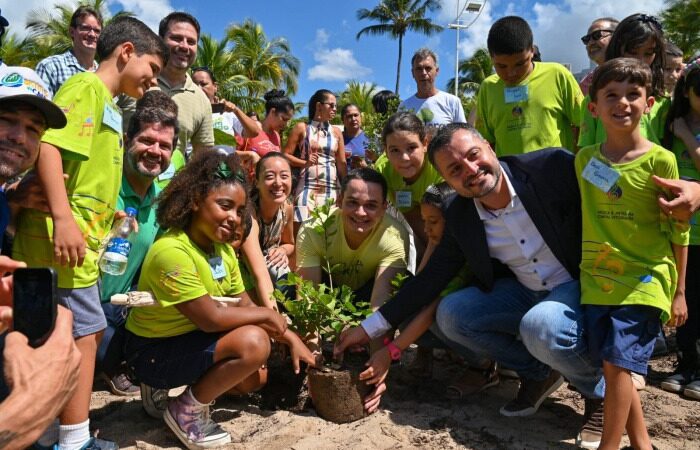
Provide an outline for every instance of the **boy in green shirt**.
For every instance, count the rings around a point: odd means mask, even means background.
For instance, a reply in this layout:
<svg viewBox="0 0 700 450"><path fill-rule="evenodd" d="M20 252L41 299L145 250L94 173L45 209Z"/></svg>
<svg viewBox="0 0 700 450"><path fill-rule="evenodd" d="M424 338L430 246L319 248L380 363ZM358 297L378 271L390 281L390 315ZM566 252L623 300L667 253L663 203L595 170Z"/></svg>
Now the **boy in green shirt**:
<svg viewBox="0 0 700 450"><path fill-rule="evenodd" d="M16 258L26 261L29 267L53 266L58 274L58 302L72 310L74 317L73 335L81 355L81 367L77 390L59 417L60 427L50 427L39 442L43 446L58 443L58 448L69 450L89 448L114 449L116 443L90 438L88 417L96 350L106 324L97 286L99 248L110 230L114 217L122 174L122 126L120 114L112 98L123 93L139 99L156 81L156 76L167 60L168 52L161 39L139 20L129 17L119 17L105 27L97 43L97 55L101 62L97 71L78 74L68 80L57 93L53 101L65 111L69 124L62 130L52 130L43 136L36 171L44 187L51 214L27 209L19 218L14 250Z"/></svg>
<svg viewBox="0 0 700 450"><path fill-rule="evenodd" d="M583 213L582 231L581 302L586 305L585 318L591 356L602 363L606 386L603 414L603 431L599 449L618 449L625 427L633 448L651 448L651 442L645 426L640 399L631 379L631 372L646 374L648 361L662 323L669 319L672 326L682 325L687 318L685 295L685 270L687 258L688 228L687 223L676 223L660 211L657 198L660 192L652 180L652 175L668 178L678 178L678 168L673 154L643 137L640 131L640 119L651 110L654 100L651 96L651 72L648 66L632 58L616 58L601 65L592 79L589 108L593 116L598 118L605 128L607 138L603 143L583 148L576 156L575 165L580 188Z"/></svg>
<svg viewBox="0 0 700 450"><path fill-rule="evenodd" d="M532 32L526 20L516 16L506 16L495 22L489 32L487 43L496 73L490 76L482 83L477 96L477 114L476 127L483 137L491 143L498 156L521 154L549 147L563 147L574 151L574 127L580 123L583 95L573 75L562 64L533 62L534 49Z"/></svg>

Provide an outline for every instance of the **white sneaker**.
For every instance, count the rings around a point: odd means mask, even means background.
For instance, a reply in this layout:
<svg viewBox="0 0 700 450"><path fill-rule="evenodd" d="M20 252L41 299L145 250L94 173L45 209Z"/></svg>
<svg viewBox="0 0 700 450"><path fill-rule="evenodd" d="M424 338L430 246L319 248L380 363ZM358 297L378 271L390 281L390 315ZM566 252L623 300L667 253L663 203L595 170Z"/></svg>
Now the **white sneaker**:
<svg viewBox="0 0 700 450"><path fill-rule="evenodd" d="M222 446L231 442L231 436L210 418L210 404L196 404L189 387L184 393L169 402L163 416L166 423L184 445L190 450L198 450Z"/></svg>
<svg viewBox="0 0 700 450"><path fill-rule="evenodd" d="M645 390L646 388L646 381L644 376L640 374L633 372L631 372L631 376L632 380L634 386L637 391Z"/></svg>

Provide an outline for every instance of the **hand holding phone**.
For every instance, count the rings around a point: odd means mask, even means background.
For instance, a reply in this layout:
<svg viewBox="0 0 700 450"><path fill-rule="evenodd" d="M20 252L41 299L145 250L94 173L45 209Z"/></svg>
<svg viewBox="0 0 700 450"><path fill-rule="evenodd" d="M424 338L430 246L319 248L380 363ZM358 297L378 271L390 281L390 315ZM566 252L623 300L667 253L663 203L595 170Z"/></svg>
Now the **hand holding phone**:
<svg viewBox="0 0 700 450"><path fill-rule="evenodd" d="M13 277L13 328L27 337L31 346L35 348L41 346L51 334L54 328L57 314L57 274L52 268L22 268L15 270Z"/></svg>

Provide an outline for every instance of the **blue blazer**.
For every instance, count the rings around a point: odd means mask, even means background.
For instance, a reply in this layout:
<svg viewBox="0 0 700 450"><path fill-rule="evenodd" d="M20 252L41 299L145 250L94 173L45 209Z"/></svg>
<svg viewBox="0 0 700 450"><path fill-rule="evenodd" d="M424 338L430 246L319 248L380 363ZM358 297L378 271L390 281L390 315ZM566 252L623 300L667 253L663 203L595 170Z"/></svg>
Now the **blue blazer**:
<svg viewBox="0 0 700 450"><path fill-rule="evenodd" d="M555 256L573 278L578 279L581 256L581 211L580 196L574 166L574 155L565 149L544 149L536 152L500 158L501 166L509 178L522 203L544 240ZM487 292L491 290L495 279L514 276L508 267L490 256L484 227L472 199L458 196L445 213L446 223L444 235L425 268L416 276L407 281L393 298L379 309L383 316L394 328L435 300L448 283L467 262L473 275L473 284Z"/></svg>

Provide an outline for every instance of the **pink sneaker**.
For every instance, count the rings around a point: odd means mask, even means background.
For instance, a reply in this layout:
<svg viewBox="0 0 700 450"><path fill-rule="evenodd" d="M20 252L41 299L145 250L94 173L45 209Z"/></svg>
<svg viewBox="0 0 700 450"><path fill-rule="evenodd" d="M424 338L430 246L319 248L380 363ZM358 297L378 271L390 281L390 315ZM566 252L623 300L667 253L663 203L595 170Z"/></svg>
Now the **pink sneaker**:
<svg viewBox="0 0 700 450"><path fill-rule="evenodd" d="M231 439L229 434L210 418L210 404L198 404L191 393L191 389L189 388L175 399L170 400L163 416L165 421L168 426L188 449L194 450L218 447L230 443Z"/></svg>

